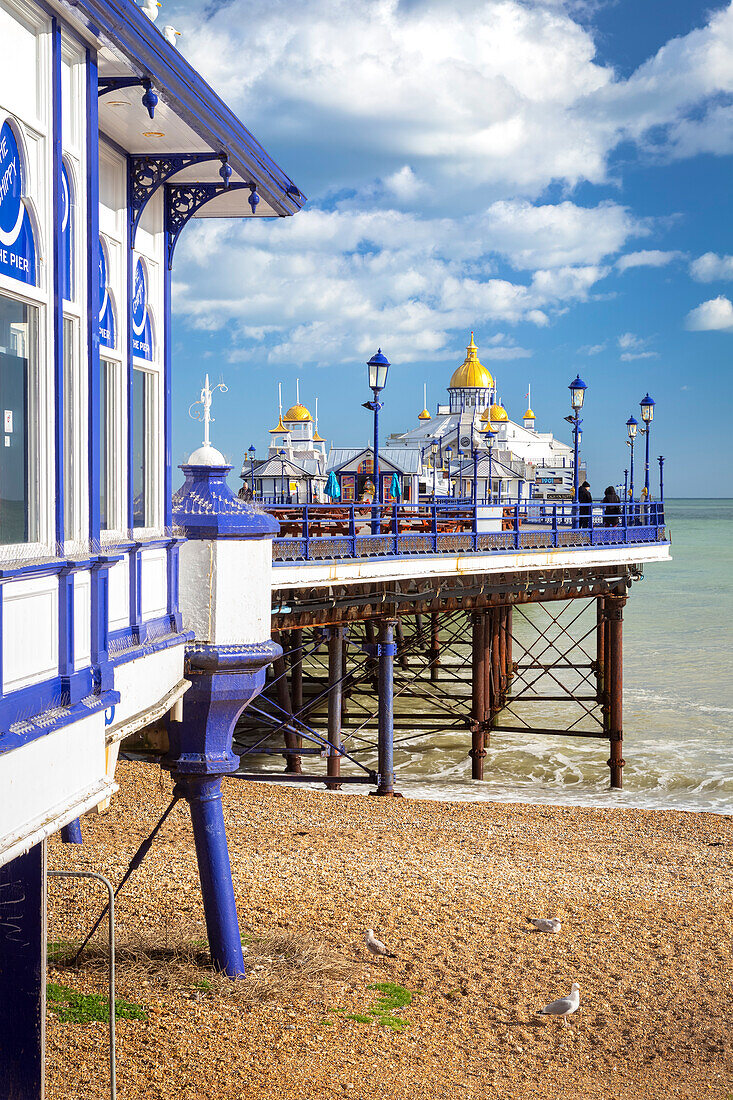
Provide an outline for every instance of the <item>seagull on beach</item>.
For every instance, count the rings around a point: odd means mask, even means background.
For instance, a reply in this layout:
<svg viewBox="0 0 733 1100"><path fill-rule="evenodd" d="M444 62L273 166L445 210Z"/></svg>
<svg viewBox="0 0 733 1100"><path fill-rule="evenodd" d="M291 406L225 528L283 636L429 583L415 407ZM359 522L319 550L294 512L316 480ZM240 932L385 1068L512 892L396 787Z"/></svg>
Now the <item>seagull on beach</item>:
<svg viewBox="0 0 733 1100"><path fill-rule="evenodd" d="M579 984L574 982L571 986L571 991L569 995L551 1002L538 1012L537 1015L543 1015L558 1016L563 1018L563 1026L568 1027L566 1018L577 1011L579 1007Z"/></svg>
<svg viewBox="0 0 733 1100"><path fill-rule="evenodd" d="M556 934L560 932L561 928L561 923L559 919L555 917L551 918L536 918L526 917L527 921L534 926L537 931L544 933Z"/></svg>
<svg viewBox="0 0 733 1100"><path fill-rule="evenodd" d="M182 33L169 24L163 28L163 35L170 44L177 47L176 37L180 37Z"/></svg>
<svg viewBox="0 0 733 1100"><path fill-rule="evenodd" d="M374 956L381 957L395 958L397 957L394 953L390 952L384 943L375 937L373 929L367 929L365 936L365 940L368 951Z"/></svg>
<svg viewBox="0 0 733 1100"><path fill-rule="evenodd" d="M154 22L157 18L162 4L157 0L144 0L142 7L142 11Z"/></svg>

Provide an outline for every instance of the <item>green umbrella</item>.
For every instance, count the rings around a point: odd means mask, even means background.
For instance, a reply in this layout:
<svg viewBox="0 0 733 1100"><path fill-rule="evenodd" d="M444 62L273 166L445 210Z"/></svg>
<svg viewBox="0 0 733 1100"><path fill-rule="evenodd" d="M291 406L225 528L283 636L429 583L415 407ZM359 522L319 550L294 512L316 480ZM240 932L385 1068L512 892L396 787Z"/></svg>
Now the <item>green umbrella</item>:
<svg viewBox="0 0 733 1100"><path fill-rule="evenodd" d="M341 496L341 489L333 470L329 474L325 488L325 494L333 500L338 500Z"/></svg>

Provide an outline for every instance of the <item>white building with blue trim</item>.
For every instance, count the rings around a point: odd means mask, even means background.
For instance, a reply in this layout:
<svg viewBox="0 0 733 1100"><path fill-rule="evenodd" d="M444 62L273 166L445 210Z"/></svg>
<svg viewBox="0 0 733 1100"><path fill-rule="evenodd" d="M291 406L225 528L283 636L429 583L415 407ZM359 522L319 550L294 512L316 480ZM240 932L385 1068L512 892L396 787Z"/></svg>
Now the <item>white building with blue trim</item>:
<svg viewBox="0 0 733 1100"><path fill-rule="evenodd" d="M271 658L268 587L247 638L220 620L218 638L202 637L216 617L179 600L180 569L195 592L200 561L221 540L221 576L272 558L268 540L276 526L231 496L221 474L223 459L212 450L186 469L188 491L176 500L187 521L174 530L171 446L171 273L176 243L191 217L284 217L296 213L304 201L299 189L132 0L0 0L0 407L3 419L0 468L0 889L0 904L12 897L28 948L23 962L0 928L0 1075L12 1096L41 1096L43 840L114 793L114 764L119 740L167 714L186 740L185 690L216 696L219 668L238 678L241 706L256 689L260 670ZM193 775L211 785L231 764L203 745L195 764L188 744L188 764L171 748L168 763L194 813ZM205 507L228 518L202 527L192 520L212 481L218 488ZM197 546L179 562L182 544ZM222 956L223 969L239 964Z"/></svg>

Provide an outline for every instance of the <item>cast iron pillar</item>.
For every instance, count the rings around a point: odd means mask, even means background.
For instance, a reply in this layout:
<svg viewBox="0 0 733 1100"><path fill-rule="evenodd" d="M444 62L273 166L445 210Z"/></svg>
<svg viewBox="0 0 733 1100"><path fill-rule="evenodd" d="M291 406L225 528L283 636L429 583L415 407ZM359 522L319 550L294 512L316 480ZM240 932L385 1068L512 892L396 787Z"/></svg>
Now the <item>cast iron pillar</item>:
<svg viewBox="0 0 733 1100"><path fill-rule="evenodd" d="M273 669L278 702L284 724L283 734L285 745L287 750L285 772L291 774L302 774L302 762L301 757L298 753L302 740L295 731L292 721L294 707L287 676L287 664L282 652L273 660ZM274 640L280 644L280 635L276 633Z"/></svg>
<svg viewBox="0 0 733 1100"><path fill-rule="evenodd" d="M344 668L343 653L345 629L341 627L331 627L328 648L329 665L328 670L329 687L328 704L328 739L327 776L333 778L339 778L341 761L340 754L342 731L343 674ZM326 784L328 790L341 790L341 783L331 781Z"/></svg>
<svg viewBox="0 0 733 1100"><path fill-rule="evenodd" d="M623 756L623 610L626 600L626 596L611 596L606 599L606 628L609 638L610 663L607 670L608 678L608 731L610 743L610 756L608 761L611 788L621 789L623 782L623 767L625 763Z"/></svg>
<svg viewBox="0 0 733 1100"><path fill-rule="evenodd" d="M472 630L472 746L470 753L472 765L472 778L480 780L484 778L484 760L486 753L484 745L486 714L486 701L485 692L486 684L485 661L486 657L484 636L485 632L485 614L481 611L473 613Z"/></svg>
<svg viewBox="0 0 733 1100"><path fill-rule="evenodd" d="M263 689L266 666L283 653L270 637L272 539L279 527L273 519L233 494L225 479L231 468L213 446L205 444L181 467L186 481L173 499L174 520L187 536L180 555L180 601L184 626L193 639L186 652L185 672L192 685L183 698L182 721L169 721L169 751L162 764L173 774L177 792L186 798L190 807L210 950L214 966L232 978L242 976L244 968L221 796L221 777L238 769L239 760L232 750L234 728L243 709Z"/></svg>
<svg viewBox="0 0 733 1100"><path fill-rule="evenodd" d="M431 682L438 682L439 678L440 656L440 641L439 630L440 620L438 611L430 614L431 639L430 654L430 676Z"/></svg>
<svg viewBox="0 0 733 1100"><path fill-rule="evenodd" d="M605 654L606 638L605 597L599 596L596 600L596 655L595 662L596 696L598 702L603 707L604 719L604 728L607 728L606 717L605 674Z"/></svg>
<svg viewBox="0 0 733 1100"><path fill-rule="evenodd" d="M386 619L380 623L377 653L379 676L378 749L378 765L379 779L376 795L395 797L393 747L394 736L393 715L394 659L395 654L394 631L396 620Z"/></svg>

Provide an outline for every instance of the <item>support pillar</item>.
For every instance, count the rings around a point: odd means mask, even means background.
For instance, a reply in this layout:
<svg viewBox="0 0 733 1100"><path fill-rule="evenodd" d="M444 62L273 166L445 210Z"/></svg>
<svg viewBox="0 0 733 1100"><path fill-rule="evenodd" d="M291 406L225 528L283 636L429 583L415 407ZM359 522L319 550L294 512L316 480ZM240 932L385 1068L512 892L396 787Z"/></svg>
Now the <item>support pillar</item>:
<svg viewBox="0 0 733 1100"><path fill-rule="evenodd" d="M492 609L491 632L491 664L492 698L491 719L492 725L496 716L502 707L502 679L503 669L501 657L501 608L497 607Z"/></svg>
<svg viewBox="0 0 733 1100"><path fill-rule="evenodd" d="M41 843L0 868L0 1036L0 1077L3 1100L42 1100L44 1087L46 944L45 844Z"/></svg>
<svg viewBox="0 0 733 1100"><path fill-rule="evenodd" d="M365 666L365 670L369 675L371 679L373 690L378 693L378 678L377 663L373 657L368 655ZM364 626L365 632L365 638L367 645L373 649L377 645L377 638L374 621L370 620L365 620Z"/></svg>
<svg viewBox="0 0 733 1100"><path fill-rule="evenodd" d="M503 606L498 609L499 621L499 673L500 677L499 692L499 697L500 703L503 707L506 701L507 681L506 635L506 607Z"/></svg>
<svg viewBox="0 0 733 1100"><path fill-rule="evenodd" d="M302 716L303 702L303 669L302 660L303 656L302 631L293 629L290 633L290 653L291 687L292 704L294 713ZM303 741L299 737L299 742Z"/></svg>
<svg viewBox="0 0 733 1100"><path fill-rule="evenodd" d="M430 617L431 634L430 657L430 676L431 682L438 682L440 661L439 613L435 612L431 612Z"/></svg>
<svg viewBox="0 0 733 1100"><path fill-rule="evenodd" d="M343 669L343 651L345 630L341 627L332 627L328 645L329 666L328 671L329 683L328 706L328 740L327 773L328 777L340 777L341 759L339 753L342 735L342 707L343 689L342 685ZM326 782L327 790L341 790L341 784L334 782Z"/></svg>
<svg viewBox="0 0 733 1100"><path fill-rule="evenodd" d="M399 618L396 623L396 630L397 652L399 656L399 661L401 669L406 670L408 667L408 661L405 644L405 637L402 622Z"/></svg>
<svg viewBox="0 0 733 1100"><path fill-rule="evenodd" d="M605 704L605 646L606 623L605 614L605 598L601 596L596 598L596 664L595 671L597 698L598 703L604 708L604 728L606 711Z"/></svg>
<svg viewBox="0 0 733 1100"><path fill-rule="evenodd" d="M426 647L423 635L424 629L424 619L422 614L418 613L415 617L415 629L418 636L417 648L423 651Z"/></svg>
<svg viewBox="0 0 733 1100"><path fill-rule="evenodd" d="M276 681L277 697L283 720L291 724L293 713L293 706L288 682L286 661L282 654L273 661L273 669ZM285 772L293 774L302 774L302 761L297 751L300 747L301 740L292 728L284 728L284 740L287 751Z"/></svg>
<svg viewBox="0 0 733 1100"><path fill-rule="evenodd" d="M472 778L480 780L484 778L484 760L486 753L484 745L486 712L485 689L485 644L484 640L485 626L485 616L481 611L473 614L472 629L472 747L470 753L472 764Z"/></svg>
<svg viewBox="0 0 733 1100"><path fill-rule="evenodd" d="M610 650L610 663L608 670L609 724L610 753L609 762L611 788L621 789L623 784L623 706L623 610L626 600L626 596L611 596L607 600L606 628L609 634Z"/></svg>
<svg viewBox="0 0 733 1100"><path fill-rule="evenodd" d="M506 656L507 678L507 691L514 676L513 649L513 607L511 604L506 607Z"/></svg>
<svg viewBox="0 0 733 1100"><path fill-rule="evenodd" d="M379 779L376 795L394 797L394 766L393 753L394 731L393 721L394 657L395 653L394 632L396 621L392 619L385 619L380 622L378 650L379 691L378 734L378 765Z"/></svg>
<svg viewBox="0 0 733 1100"><path fill-rule="evenodd" d="M233 886L221 797L221 776L199 776L187 775L177 777L176 790L183 794L189 804L200 879L209 947L214 967L231 978L241 977L245 974L240 932Z"/></svg>
<svg viewBox="0 0 733 1100"><path fill-rule="evenodd" d="M490 608L483 612L483 658L484 682L484 723L485 727L484 740L484 747L488 747L490 735L490 726L495 707L495 700L492 670L492 658L491 651L493 631L493 624L495 609Z"/></svg>
<svg viewBox="0 0 733 1100"><path fill-rule="evenodd" d="M64 844L75 844L79 845L83 844L83 839L79 817L75 819L61 829L61 839Z"/></svg>

